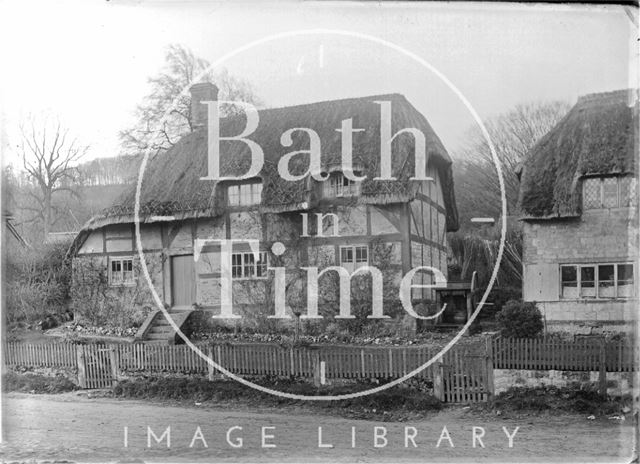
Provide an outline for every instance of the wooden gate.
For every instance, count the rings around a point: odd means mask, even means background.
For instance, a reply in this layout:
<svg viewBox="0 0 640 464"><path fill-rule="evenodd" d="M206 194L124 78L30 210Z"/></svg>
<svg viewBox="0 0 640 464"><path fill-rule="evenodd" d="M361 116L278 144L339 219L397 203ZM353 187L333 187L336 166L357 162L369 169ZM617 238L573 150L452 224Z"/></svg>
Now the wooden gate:
<svg viewBox="0 0 640 464"><path fill-rule="evenodd" d="M484 402L489 401L493 394L493 369L491 357L486 351L463 347L454 347L445 354L439 364L438 373L434 382L434 390L441 401L449 403L461 403Z"/></svg>
<svg viewBox="0 0 640 464"><path fill-rule="evenodd" d="M116 365L115 359L116 351L113 346L99 345L78 345L77 350L78 379L80 388L96 389L99 388L110 388L115 383L116 377L114 369Z"/></svg>

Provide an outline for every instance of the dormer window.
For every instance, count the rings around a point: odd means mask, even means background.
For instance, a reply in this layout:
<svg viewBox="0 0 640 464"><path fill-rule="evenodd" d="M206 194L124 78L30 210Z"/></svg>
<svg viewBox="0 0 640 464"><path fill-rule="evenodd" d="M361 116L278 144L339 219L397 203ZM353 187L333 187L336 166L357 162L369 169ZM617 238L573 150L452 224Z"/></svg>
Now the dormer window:
<svg viewBox="0 0 640 464"><path fill-rule="evenodd" d="M334 172L330 174L330 178L324 182L324 197L343 197L358 196L360 193L361 182L355 182L346 177L342 172Z"/></svg>
<svg viewBox="0 0 640 464"><path fill-rule="evenodd" d="M636 178L629 176L608 176L604 177L594 177L583 179L583 210L595 209L625 207L635 205L636 189Z"/></svg>
<svg viewBox="0 0 640 464"><path fill-rule="evenodd" d="M235 185L230 185L227 189L228 206L248 206L260 204L261 202L262 182L252 182L250 183L246 183Z"/></svg>

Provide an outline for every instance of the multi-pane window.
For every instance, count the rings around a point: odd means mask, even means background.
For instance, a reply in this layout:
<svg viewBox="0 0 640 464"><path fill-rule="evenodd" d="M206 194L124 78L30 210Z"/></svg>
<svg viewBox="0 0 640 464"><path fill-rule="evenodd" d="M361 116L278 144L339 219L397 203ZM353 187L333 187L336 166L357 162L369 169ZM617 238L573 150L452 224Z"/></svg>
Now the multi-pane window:
<svg viewBox="0 0 640 464"><path fill-rule="evenodd" d="M635 204L634 200L636 196L636 180L634 177L627 176L618 178L619 190L619 196L620 206L623 207L630 206Z"/></svg>
<svg viewBox="0 0 640 464"><path fill-rule="evenodd" d="M369 258L368 255L368 246L364 245L349 245L349 246L340 246L340 265L351 272L360 267L368 265Z"/></svg>
<svg viewBox="0 0 640 464"><path fill-rule="evenodd" d="M341 172L333 172L324 184L324 197L341 197L356 196L360 194L360 182L355 182L349 179Z"/></svg>
<svg viewBox="0 0 640 464"><path fill-rule="evenodd" d="M232 253L232 277L237 279L246 278L263 278L267 276L267 252L260 252L258 260L256 258L253 252Z"/></svg>
<svg viewBox="0 0 640 464"><path fill-rule="evenodd" d="M632 297L634 292L634 276L633 265L628 263L607 263L599 264L561 265L561 295L563 299L598 298L625 298Z"/></svg>
<svg viewBox="0 0 640 464"><path fill-rule="evenodd" d="M229 206L246 206L260 204L261 200L262 187L262 183L258 182L248 183L236 185L230 185L227 190L227 194Z"/></svg>
<svg viewBox="0 0 640 464"><path fill-rule="evenodd" d="M578 287L577 266L561 266L561 294L562 298L573 299L577 298L579 294L578 291Z"/></svg>
<svg viewBox="0 0 640 464"><path fill-rule="evenodd" d="M581 266L579 275L580 275L579 285L580 289L580 297L585 298L592 298L596 297L596 290L595 285L596 281L595 272L595 266Z"/></svg>
<svg viewBox="0 0 640 464"><path fill-rule="evenodd" d="M109 258L109 282L111 286L130 285L135 284L135 281L133 267L133 259L130 257L126 258Z"/></svg>
<svg viewBox="0 0 640 464"><path fill-rule="evenodd" d="M622 176L618 177L611 176L607 177L599 177L587 178L583 180L583 205L584 209L612 208L629 206L635 204L636 192L636 178L629 176Z"/></svg>
<svg viewBox="0 0 640 464"><path fill-rule="evenodd" d="M616 277L616 290L618 297L624 298L627 297L632 297L634 293L634 270L632 264L619 264L616 268L617 272Z"/></svg>

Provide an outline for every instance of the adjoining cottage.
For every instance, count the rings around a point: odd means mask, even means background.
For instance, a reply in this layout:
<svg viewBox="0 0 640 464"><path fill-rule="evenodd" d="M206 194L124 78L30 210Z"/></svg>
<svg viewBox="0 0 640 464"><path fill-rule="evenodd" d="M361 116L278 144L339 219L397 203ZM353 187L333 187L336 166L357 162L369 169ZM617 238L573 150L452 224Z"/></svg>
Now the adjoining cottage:
<svg viewBox="0 0 640 464"><path fill-rule="evenodd" d="M544 316L548 330L585 334L615 332L633 332L638 316L637 276L638 272L638 199L637 187L638 165L638 94L636 89L582 96L565 118L531 150L521 172L520 206L523 212L524 301L536 301Z"/></svg>
<svg viewBox="0 0 640 464"><path fill-rule="evenodd" d="M150 161L145 172L140 195L141 243L155 288L165 304L175 313L195 308L217 314L221 313L220 246L207 242L200 251L193 246L205 239L259 239L260 252L257 258L246 243L233 243L232 266L234 315L266 314L273 296L273 272L266 268L276 264L289 268L343 266L351 272L367 264L385 269L385 286L398 286L401 277L415 266L432 266L447 275L446 232L458 229L450 157L427 121L403 96L396 94L346 99L259 111L259 126L248 138L260 144L264 152L264 166L259 176L241 181L200 180L207 173L207 114L201 102L217 100L217 88L210 84L197 84L192 87L193 132L183 137L174 147ZM80 315L104 314L110 324L139 324L155 307L139 266L134 233L135 187L130 188L115 205L87 223L74 241L73 303ZM284 181L276 168L281 157L295 150L308 150L309 140L305 134L294 134L292 146L283 147L279 136L295 126L316 130L322 141L322 170L330 176L324 183L307 176L298 181ZM392 134L413 126L425 135L428 181L410 180L414 172L415 141L413 134L399 134L392 143L392 172L398 181L374 181L380 170L380 106L376 101L391 102ZM252 158L245 142L223 142L220 166L224 176L237 176L246 173ZM366 129L353 136L353 171L368 178L355 183L342 172L340 121L353 118L353 127ZM239 135L246 122L244 117L221 119L221 135ZM309 165L308 153L294 156L289 165L293 175L303 173ZM411 296L416 302L433 297L429 289L415 288ZM274 256L271 245L282 241L287 251L281 256ZM414 283L432 283L431 276L421 272L415 276ZM325 214L324 227L318 229L316 213ZM309 231L303 234L303 219ZM322 297L331 300L321 288Z"/></svg>

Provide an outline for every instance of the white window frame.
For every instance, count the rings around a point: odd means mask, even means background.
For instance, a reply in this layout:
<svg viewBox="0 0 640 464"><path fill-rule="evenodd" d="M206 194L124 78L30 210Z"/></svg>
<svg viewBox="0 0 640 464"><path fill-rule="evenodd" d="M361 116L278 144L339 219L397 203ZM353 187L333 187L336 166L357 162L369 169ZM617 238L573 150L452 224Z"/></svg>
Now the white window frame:
<svg viewBox="0 0 640 464"><path fill-rule="evenodd" d="M262 280L267 278L268 257L268 253L265 251L259 251L259 260L256 260L253 252L249 251L250 252L236 252L232 253L232 280ZM248 269L252 269L252 275L246 272ZM262 275L258 275L259 272Z"/></svg>
<svg viewBox="0 0 640 464"><path fill-rule="evenodd" d="M339 246L338 255L339 265L352 272L361 267L369 265L370 250L368 244L357 244L353 245L347 245ZM361 261L363 260L358 261L357 255L359 250L361 252L362 250L366 250L366 261ZM351 261L343 261L343 251L351 251Z"/></svg>
<svg viewBox="0 0 640 464"><path fill-rule="evenodd" d="M262 182L252 182L250 183L242 183L229 185L227 188L227 202L230 207L241 207L257 205L261 203L262 186Z"/></svg>
<svg viewBox="0 0 640 464"><path fill-rule="evenodd" d="M565 301L580 300L594 301L595 300L628 300L636 297L635 290L635 283L637 278L636 267L632 262L592 262L588 263L566 263L560 264L560 270L559 275L560 283L559 287L560 291L560 299ZM599 266L614 266L614 296L600 296ZM577 297L567 297L563 296L563 292L562 267L572 267L576 268L576 285ZM629 296L620 296L618 288L619 280L619 274L618 276L619 266L629 265L633 268L633 279L631 284L632 292ZM595 296L582 296L582 288L581 284L582 278L581 267L594 267L594 280Z"/></svg>
<svg viewBox="0 0 640 464"><path fill-rule="evenodd" d="M132 256L118 256L116 257L109 257L108 262L108 274L109 286L115 287L130 286L134 286L136 283L134 260ZM125 263L130 263L131 269L128 276L125 279ZM115 262L120 262L120 270L114 273L113 266Z"/></svg>
<svg viewBox="0 0 640 464"><path fill-rule="evenodd" d="M337 171L330 174L329 178L324 183L324 192L323 196L331 198L351 197L360 195L360 190L361 182L354 181L346 177L343 172Z"/></svg>

